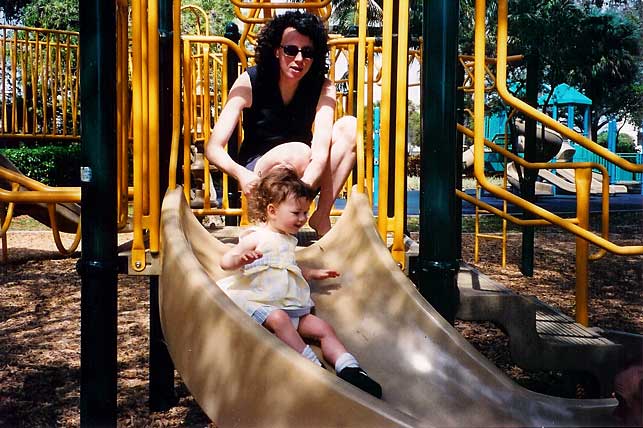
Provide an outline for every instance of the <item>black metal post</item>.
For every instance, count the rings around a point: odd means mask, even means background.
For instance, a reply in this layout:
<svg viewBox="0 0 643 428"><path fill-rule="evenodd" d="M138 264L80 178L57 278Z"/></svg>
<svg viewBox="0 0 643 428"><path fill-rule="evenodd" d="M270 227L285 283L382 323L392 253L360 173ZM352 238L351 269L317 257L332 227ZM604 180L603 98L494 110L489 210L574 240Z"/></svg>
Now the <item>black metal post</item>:
<svg viewBox="0 0 643 428"><path fill-rule="evenodd" d="M228 86L227 90L229 91L236 80L238 76L239 59L234 51L228 50L228 59L226 72L228 77ZM229 180L228 185L228 197L230 202L230 206L234 208L241 208L241 197L236 180ZM233 159L237 162L239 148L238 141L239 125L237 124L235 130L230 138L228 142L228 152ZM227 38L238 44L241 36L237 25L230 21L226 26L226 31L224 35ZM225 216L225 224L231 226L236 226L239 218L232 216Z"/></svg>
<svg viewBox="0 0 643 428"><path fill-rule="evenodd" d="M80 2L80 49L83 53L80 58L82 115L81 120L81 142L82 254L77 266L81 279L81 359L80 420L81 426L115 426L117 421L117 251L116 134L116 40L116 18L114 2L89 0Z"/></svg>
<svg viewBox="0 0 643 428"><path fill-rule="evenodd" d="M455 187L456 179L456 157L461 157L461 153L456 153L456 71L459 3L448 0L425 0L423 11L423 36L425 43L422 72L423 91L422 125L423 123L420 198L420 234L419 255L416 265L411 267L411 276L421 292L446 320L453 323L459 299L457 280L459 265L457 258L457 233L460 216L456 215Z"/></svg>
<svg viewBox="0 0 643 428"><path fill-rule="evenodd" d="M166 410L176 404L177 400L174 390L174 366L164 341L160 320L159 295L159 277L154 275L149 277L150 287L150 311L149 376L149 407L151 411L161 411ZM159 0L159 96L159 100L173 100L173 36L173 13L172 0ZM159 106L159 186L162 193L167 189L169 180L169 167L177 168L175 164L171 166L169 160L171 148L172 126L172 102L162 102Z"/></svg>
<svg viewBox="0 0 643 428"><path fill-rule="evenodd" d="M534 250L535 230L533 226L523 226L522 231L522 250L521 271L524 275L529 277L533 276L534 266ZM537 55L531 55L526 58L527 66L526 102L533 107L537 107L539 64ZM525 140L524 157L527 162L537 162L539 158L537 143L537 124L535 120L527 116L525 126ZM538 169L525 169L521 186L521 197L528 201L534 202L535 198L535 185L538 174ZM524 211L523 214L525 219L533 218L533 215L528 211Z"/></svg>

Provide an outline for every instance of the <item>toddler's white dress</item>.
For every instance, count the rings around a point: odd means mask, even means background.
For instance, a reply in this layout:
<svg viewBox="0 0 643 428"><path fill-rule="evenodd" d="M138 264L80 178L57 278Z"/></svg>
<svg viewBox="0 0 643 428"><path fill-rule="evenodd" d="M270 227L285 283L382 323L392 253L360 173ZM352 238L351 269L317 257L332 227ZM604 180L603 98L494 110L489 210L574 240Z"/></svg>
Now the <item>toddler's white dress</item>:
<svg viewBox="0 0 643 428"><path fill-rule="evenodd" d="M256 250L260 251L263 255L260 259L244 266L235 274L217 281L221 289L242 309L250 316L259 308L288 310L312 308L314 304L310 296L310 288L295 260L295 250L298 242L296 237L272 231L265 228L258 228L254 233L260 234Z"/></svg>

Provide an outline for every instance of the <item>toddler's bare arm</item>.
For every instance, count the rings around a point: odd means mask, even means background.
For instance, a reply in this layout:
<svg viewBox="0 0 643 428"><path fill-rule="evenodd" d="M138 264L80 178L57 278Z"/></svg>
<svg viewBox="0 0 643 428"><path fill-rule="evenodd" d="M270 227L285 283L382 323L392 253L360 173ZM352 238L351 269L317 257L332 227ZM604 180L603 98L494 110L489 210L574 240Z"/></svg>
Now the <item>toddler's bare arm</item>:
<svg viewBox="0 0 643 428"><path fill-rule="evenodd" d="M221 268L225 270L235 270L262 257L263 255L260 251L256 250L257 243L252 238L252 233L243 239L235 246L229 249L223 256L220 262Z"/></svg>

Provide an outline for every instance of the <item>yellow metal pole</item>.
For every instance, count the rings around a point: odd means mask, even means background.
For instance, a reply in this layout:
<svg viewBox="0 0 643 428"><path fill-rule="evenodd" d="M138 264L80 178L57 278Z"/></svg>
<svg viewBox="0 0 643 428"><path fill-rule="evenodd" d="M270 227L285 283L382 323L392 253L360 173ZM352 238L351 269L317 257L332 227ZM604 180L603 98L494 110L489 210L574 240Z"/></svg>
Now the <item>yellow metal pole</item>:
<svg viewBox="0 0 643 428"><path fill-rule="evenodd" d="M128 37L128 5L126 0L118 0L117 5L117 69L116 73L117 85L117 153L117 203L118 227L121 228L127 224L128 216L128 194L129 164L128 160L129 132L129 115L131 110L128 104L128 46L129 42Z"/></svg>
<svg viewBox="0 0 643 428"><path fill-rule="evenodd" d="M393 258L404 268L406 251L404 241L405 210L404 210L406 191L404 185L406 181L405 176L407 115L408 81L408 34L409 0L400 0L398 4L399 9L398 16L398 26L397 31L398 35L397 79L397 88L395 162L394 219L392 254Z"/></svg>
<svg viewBox="0 0 643 428"><path fill-rule="evenodd" d="M159 49L158 26L158 1L149 1L148 6L148 23L147 27L148 53L148 116L148 149L146 153L148 160L148 173L146 178L149 194L149 216L147 227L149 231L149 248L152 253L157 253L159 249L160 221L159 160Z"/></svg>
<svg viewBox="0 0 643 428"><path fill-rule="evenodd" d="M190 150L191 138L195 124L193 118L194 91L193 84L193 61L191 57L191 50L192 42L188 40L184 40L183 45L183 77L184 81L183 88L184 93L183 116L184 120L183 127L183 144L182 148L183 158L183 191L187 202L190 200L190 188L191 184L190 171Z"/></svg>
<svg viewBox="0 0 643 428"><path fill-rule="evenodd" d="M145 248L143 232L143 183L144 179L143 170L143 146L142 141L145 128L143 122L143 89L142 76L143 72L142 35L142 21L140 0L133 0L132 7L132 60L133 64L132 71L133 105L133 176L134 196L133 225L133 238L131 254L132 268L139 272L146 267L139 260L145 260Z"/></svg>
<svg viewBox="0 0 643 428"><path fill-rule="evenodd" d="M388 119L391 115L391 109L390 96L391 92L392 60L391 55L393 43L393 0L384 0L383 11L382 64L381 75L382 73L382 93L380 109L381 113L380 117L385 119L381 121L380 135L379 172L378 218L378 230L383 241L386 243L388 227L388 208L389 174L390 126ZM366 13L366 9L360 9L360 13Z"/></svg>
<svg viewBox="0 0 643 428"><path fill-rule="evenodd" d="M179 2L173 2L173 92L173 99L172 112L173 122L171 143L172 143L169 163L168 186L171 191L176 187L176 172L178 160L180 133L180 115L181 84L180 77L181 72L180 49L180 13L181 7Z"/></svg>
<svg viewBox="0 0 643 428"><path fill-rule="evenodd" d="M581 237L577 236L576 239L576 311L575 318L577 322L588 327L588 294L589 274L588 270L589 242ZM589 230L589 214L590 192L592 173L591 168L585 168L576 170L575 178L576 188L577 212L577 217L579 221L579 227Z"/></svg>
<svg viewBox="0 0 643 428"><path fill-rule="evenodd" d="M356 105L357 111L357 145L356 149L357 161L357 188L359 192L364 193L364 188L365 173L364 166L364 137L365 119L364 115L365 101L364 87L365 83L366 53L366 42L368 25L366 13L361 13L366 11L367 3L365 0L360 0L359 26L358 35L359 39L358 43L357 84L357 101ZM353 104L349 102L349 106Z"/></svg>

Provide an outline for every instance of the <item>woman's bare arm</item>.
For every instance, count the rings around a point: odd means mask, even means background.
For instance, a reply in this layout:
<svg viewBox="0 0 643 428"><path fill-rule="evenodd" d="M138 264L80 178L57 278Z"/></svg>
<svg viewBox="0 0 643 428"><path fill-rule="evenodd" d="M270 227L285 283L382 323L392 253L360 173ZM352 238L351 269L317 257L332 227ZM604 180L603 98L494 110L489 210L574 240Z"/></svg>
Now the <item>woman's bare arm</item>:
<svg viewBox="0 0 643 428"><path fill-rule="evenodd" d="M243 109L249 107L252 103L252 90L249 76L245 71L235 82L229 93L228 99L224 107L221 112L209 139L205 154L209 161L216 165L220 170L237 179L244 193L249 193L252 183L258 179L256 175L234 161L227 152L226 147L230 138L235 130L241 116Z"/></svg>
<svg viewBox="0 0 643 428"><path fill-rule="evenodd" d="M330 153L330 148L334 119L336 100L336 90L334 85L330 80L326 79L321 92L317 106L314 127L313 137L311 145L311 160L302 177L302 180L314 188L319 187L321 177L324 172L328 162Z"/></svg>
<svg viewBox="0 0 643 428"><path fill-rule="evenodd" d="M237 245L229 249L222 257L220 263L221 268L225 270L236 270L262 257L263 255L260 251L256 250L257 243L253 232L239 241Z"/></svg>

